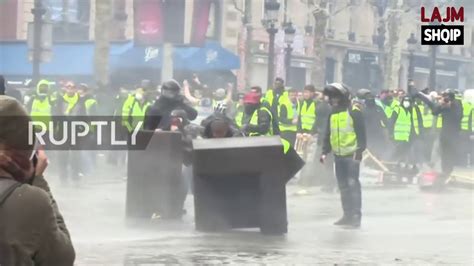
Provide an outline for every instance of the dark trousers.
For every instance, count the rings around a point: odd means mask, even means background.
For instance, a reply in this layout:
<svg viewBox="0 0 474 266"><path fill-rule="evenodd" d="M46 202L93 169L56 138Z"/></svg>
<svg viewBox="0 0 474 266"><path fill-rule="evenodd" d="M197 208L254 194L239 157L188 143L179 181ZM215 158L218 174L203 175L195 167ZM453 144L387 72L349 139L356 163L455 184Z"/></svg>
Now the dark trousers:
<svg viewBox="0 0 474 266"><path fill-rule="evenodd" d="M396 141L394 145L394 151L391 157L391 159L399 163L404 163L408 164L413 163L412 158L412 150L414 143L415 142L407 142L399 141L401 142Z"/></svg>
<svg viewBox="0 0 474 266"><path fill-rule="evenodd" d="M291 147L294 147L296 140L296 135L297 133L293 131L281 131L280 133L280 137L286 140L290 143Z"/></svg>
<svg viewBox="0 0 474 266"><path fill-rule="evenodd" d="M460 142L459 149L459 158L457 161L457 165L459 166L466 167L471 165L472 156L473 150L473 144L471 140L470 139L470 132L466 131L461 131L460 133L459 144Z"/></svg>
<svg viewBox="0 0 474 266"><path fill-rule="evenodd" d="M451 174L457 161L459 158L458 146L455 142L455 141L459 141L459 136L457 139L454 135L453 140L442 139L441 137L440 142L440 151L441 163L442 175L441 175L444 180L448 178Z"/></svg>
<svg viewBox="0 0 474 266"><path fill-rule="evenodd" d="M431 129L425 129L422 140L422 144L421 148L422 152L422 160L427 163L431 162L432 153L435 140L435 132Z"/></svg>
<svg viewBox="0 0 474 266"><path fill-rule="evenodd" d="M360 162L353 160L352 156L344 157L335 156L335 172L341 197L341 201L344 214L347 217L355 215L361 216L361 205L362 201L361 192L361 187L359 179Z"/></svg>
<svg viewBox="0 0 474 266"><path fill-rule="evenodd" d="M57 153L58 157L59 167L59 174L61 181L65 181L70 178L74 180L78 181L80 177L79 174L82 171L81 166L81 151L64 150Z"/></svg>

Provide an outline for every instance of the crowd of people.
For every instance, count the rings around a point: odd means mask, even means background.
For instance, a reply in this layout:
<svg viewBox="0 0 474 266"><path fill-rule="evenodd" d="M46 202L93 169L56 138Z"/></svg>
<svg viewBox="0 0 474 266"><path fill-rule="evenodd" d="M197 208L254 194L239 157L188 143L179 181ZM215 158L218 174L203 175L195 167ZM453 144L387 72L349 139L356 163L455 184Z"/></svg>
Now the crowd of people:
<svg viewBox="0 0 474 266"><path fill-rule="evenodd" d="M183 138L185 150L189 156L192 150L191 140L197 138L224 138L237 137L280 136L285 153L303 140L315 143L316 150L308 156L319 157L321 171L310 172L311 178L320 179L323 186L330 187L335 175L341 197L343 216L334 224L360 227L362 195L359 179L360 165L366 149L381 161L395 163L397 167L417 171L423 164L434 168L432 155L433 147L439 150L441 165L438 185L442 186L450 175L456 165L469 166L472 155L473 119L474 94L468 90L463 95L456 90L432 91L427 88L419 92L411 82L407 92L383 90L377 96L369 90L363 89L354 92L342 83L332 83L318 90L314 85L308 85L300 90L285 87L284 79L277 78L272 86L264 92L260 86L251 87L244 93L235 93L232 83L212 91L194 75L192 79L182 81L170 80L157 87L147 80L143 81L131 91L120 89L115 96L109 95L107 100L114 103L108 114L101 110L101 102L87 84L61 83L54 89L48 80L39 80L34 91L15 99L0 95L0 117L2 125L0 129L0 176L4 179L15 180L8 186L11 197L5 204L16 204L15 201L32 200L43 208L54 218L34 226L45 226L52 231L51 246L37 246L24 244L29 248L20 248L20 252L33 253L38 261L48 264L50 252L57 247L65 250L64 263L74 257L67 230L42 175L45 167L45 153L21 142L23 136L18 135L20 122L7 118L13 114L24 119L39 119L44 121L56 116L85 116L108 115L120 118L124 138L140 123L143 130L164 131L181 131ZM59 176L65 181L68 177L79 182L84 170L81 161L85 158L64 152L59 159ZM31 193L31 198L18 198L19 184L28 183L29 187L21 186L26 194ZM37 239L20 240L37 244L41 242L39 234ZM0 93L5 92L5 80L1 78ZM190 157L185 157L185 165L190 163ZM0 198L0 204L6 200ZM0 212L10 211L4 208Z"/></svg>

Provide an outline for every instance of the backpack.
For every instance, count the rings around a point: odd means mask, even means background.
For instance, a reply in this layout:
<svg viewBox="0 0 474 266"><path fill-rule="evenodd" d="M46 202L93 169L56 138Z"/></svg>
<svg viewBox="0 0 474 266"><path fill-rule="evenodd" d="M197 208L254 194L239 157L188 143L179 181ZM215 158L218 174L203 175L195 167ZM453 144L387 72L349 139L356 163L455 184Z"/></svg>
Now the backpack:
<svg viewBox="0 0 474 266"><path fill-rule="evenodd" d="M20 187L23 184L14 180L9 179L0 177L0 208L3 204L16 188Z"/></svg>

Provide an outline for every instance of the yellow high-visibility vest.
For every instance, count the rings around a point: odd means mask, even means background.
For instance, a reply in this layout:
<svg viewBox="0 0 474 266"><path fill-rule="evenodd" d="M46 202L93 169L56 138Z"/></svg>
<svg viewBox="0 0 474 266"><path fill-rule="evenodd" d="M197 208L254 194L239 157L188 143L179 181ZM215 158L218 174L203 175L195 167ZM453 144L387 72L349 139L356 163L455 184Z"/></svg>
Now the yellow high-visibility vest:
<svg viewBox="0 0 474 266"><path fill-rule="evenodd" d="M358 146L357 142L357 138L354 127L354 122L348 110L337 113L331 114L330 119L330 142L332 149L333 153L338 156L347 156L352 154L356 151Z"/></svg>

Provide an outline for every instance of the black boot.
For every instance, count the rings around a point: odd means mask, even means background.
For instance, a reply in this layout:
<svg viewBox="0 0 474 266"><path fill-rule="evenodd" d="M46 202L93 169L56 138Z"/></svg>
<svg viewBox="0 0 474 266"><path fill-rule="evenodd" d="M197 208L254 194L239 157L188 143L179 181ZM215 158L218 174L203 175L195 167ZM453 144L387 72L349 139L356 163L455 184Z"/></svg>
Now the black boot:
<svg viewBox="0 0 474 266"><path fill-rule="evenodd" d="M346 223L344 225L349 227L352 228L359 228L361 225L361 216L359 215L353 215L348 218Z"/></svg>
<svg viewBox="0 0 474 266"><path fill-rule="evenodd" d="M344 225L348 225L350 221L349 216L344 215L344 216L341 217L338 221L334 222L334 225L340 226Z"/></svg>

